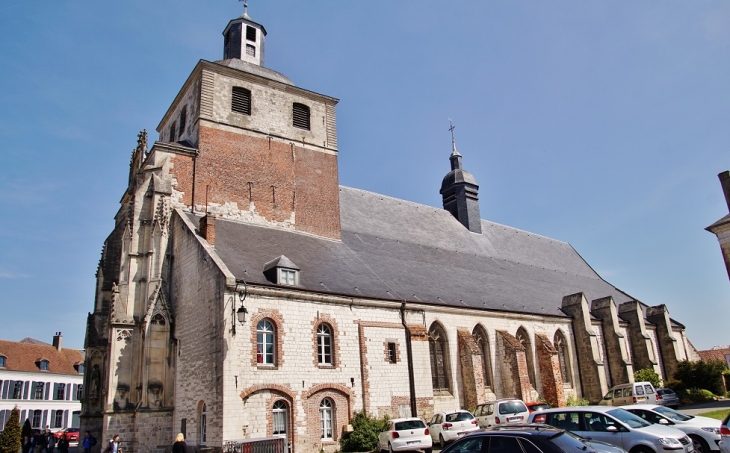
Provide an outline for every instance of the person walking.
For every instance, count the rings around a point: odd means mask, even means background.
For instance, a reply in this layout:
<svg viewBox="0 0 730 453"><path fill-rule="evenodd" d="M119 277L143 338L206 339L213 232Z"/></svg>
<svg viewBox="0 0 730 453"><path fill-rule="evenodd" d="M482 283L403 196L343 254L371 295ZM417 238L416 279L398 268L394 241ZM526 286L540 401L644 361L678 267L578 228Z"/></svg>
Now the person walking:
<svg viewBox="0 0 730 453"><path fill-rule="evenodd" d="M121 453L121 449L119 446L119 435L114 435L113 439L110 441L103 453Z"/></svg>
<svg viewBox="0 0 730 453"><path fill-rule="evenodd" d="M85 433L85 436L82 442L82 445L84 449L84 453L90 453L91 448L96 445L97 442L94 436L91 435L90 431L87 430Z"/></svg>
<svg viewBox="0 0 730 453"><path fill-rule="evenodd" d="M37 453L43 453L46 448L47 442L47 440L44 432L38 432L35 437L35 441L34 452Z"/></svg>
<svg viewBox="0 0 730 453"><path fill-rule="evenodd" d="M64 431L61 435L61 437L58 442L57 446L61 453L68 453L69 444L66 433Z"/></svg>
<svg viewBox="0 0 730 453"><path fill-rule="evenodd" d="M32 449L33 445L32 438L33 437L25 435L23 439L22 444L22 453L30 453Z"/></svg>
<svg viewBox="0 0 730 453"><path fill-rule="evenodd" d="M56 439L54 434L49 430L48 430L46 434L46 452L49 453L54 453L54 449L56 445Z"/></svg>
<svg viewBox="0 0 730 453"><path fill-rule="evenodd" d="M172 453L186 453L186 444L184 440L184 436L181 432L177 436L172 448Z"/></svg>

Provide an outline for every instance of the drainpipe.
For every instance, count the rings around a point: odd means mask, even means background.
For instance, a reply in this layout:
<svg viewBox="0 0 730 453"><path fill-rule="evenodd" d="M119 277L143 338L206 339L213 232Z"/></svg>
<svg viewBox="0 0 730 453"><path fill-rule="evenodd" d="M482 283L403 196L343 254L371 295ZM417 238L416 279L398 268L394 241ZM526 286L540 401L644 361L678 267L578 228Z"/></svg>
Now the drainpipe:
<svg viewBox="0 0 730 453"><path fill-rule="evenodd" d="M404 328L406 336L407 364L408 368L410 396L411 416L413 417L417 417L417 410L415 385L412 354L411 333L407 325L405 317L406 302L402 302L400 310L400 313L402 324Z"/></svg>

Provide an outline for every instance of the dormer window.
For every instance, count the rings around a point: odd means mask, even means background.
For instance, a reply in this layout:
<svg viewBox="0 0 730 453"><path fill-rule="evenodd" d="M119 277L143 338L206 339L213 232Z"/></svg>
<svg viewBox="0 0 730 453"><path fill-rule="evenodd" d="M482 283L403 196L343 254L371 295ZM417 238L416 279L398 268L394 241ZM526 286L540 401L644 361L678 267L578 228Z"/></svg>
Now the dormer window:
<svg viewBox="0 0 730 453"><path fill-rule="evenodd" d="M300 268L285 256L281 254L281 256L265 264L264 271L264 275L270 282L281 285L292 286L299 286L299 274Z"/></svg>
<svg viewBox="0 0 730 453"><path fill-rule="evenodd" d="M7 359L5 356L1 355L0 356L0 368L4 368L6 367L6 363Z"/></svg>
<svg viewBox="0 0 730 453"><path fill-rule="evenodd" d="M75 363L75 367L77 371L79 374L83 374L84 372L84 364L80 362L76 364Z"/></svg>
<svg viewBox="0 0 730 453"><path fill-rule="evenodd" d="M49 369L49 361L45 359L41 359L39 362L39 369L42 371L48 371Z"/></svg>

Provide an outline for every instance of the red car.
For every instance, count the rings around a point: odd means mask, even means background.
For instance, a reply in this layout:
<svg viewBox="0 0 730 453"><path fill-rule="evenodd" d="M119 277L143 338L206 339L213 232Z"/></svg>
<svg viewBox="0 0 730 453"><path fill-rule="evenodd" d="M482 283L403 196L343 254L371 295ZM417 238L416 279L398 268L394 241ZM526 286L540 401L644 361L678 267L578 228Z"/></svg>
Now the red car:
<svg viewBox="0 0 730 453"><path fill-rule="evenodd" d="M63 434L66 434L66 439L70 442L79 442L79 428L67 428L64 432L64 429L54 433L54 435L57 439L61 438Z"/></svg>
<svg viewBox="0 0 730 453"><path fill-rule="evenodd" d="M534 402L530 403L527 403L526 405L530 413L537 411L539 411L550 408L550 405L546 403L542 402Z"/></svg>

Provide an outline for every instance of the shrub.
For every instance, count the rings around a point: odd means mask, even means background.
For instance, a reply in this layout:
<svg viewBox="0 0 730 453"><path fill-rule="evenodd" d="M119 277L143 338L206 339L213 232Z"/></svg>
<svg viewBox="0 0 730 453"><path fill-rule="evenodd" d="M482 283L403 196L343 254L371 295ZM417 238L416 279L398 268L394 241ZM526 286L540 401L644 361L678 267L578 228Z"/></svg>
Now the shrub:
<svg viewBox="0 0 730 453"><path fill-rule="evenodd" d="M340 445L343 452L366 452L374 450L377 446L378 434L387 428L387 418L375 419L368 417L364 411L356 412L352 420L353 432L341 438Z"/></svg>
<svg viewBox="0 0 730 453"><path fill-rule="evenodd" d="M566 402L566 406L585 406L590 404L588 400L583 398L579 398L571 395L567 398Z"/></svg>
<svg viewBox="0 0 730 453"><path fill-rule="evenodd" d="M647 368L639 370L634 373L634 378L635 382L643 382L647 381L651 383L655 388L662 388L662 380L660 376L651 368Z"/></svg>
<svg viewBox="0 0 730 453"><path fill-rule="evenodd" d="M704 389L708 390L714 394L724 394L725 390L722 375L723 371L727 369L727 365L724 361L718 360L691 362L685 360L679 363L673 378L680 381L689 389Z"/></svg>
<svg viewBox="0 0 730 453"><path fill-rule="evenodd" d="M702 402L711 401L716 399L712 392L704 389L695 389L697 388L688 390L688 396L693 402L697 403Z"/></svg>
<svg viewBox="0 0 730 453"><path fill-rule="evenodd" d="M0 453L18 453L21 447L21 427L19 422L20 412L17 406L11 411L10 417L6 423L4 429L0 435Z"/></svg>
<svg viewBox="0 0 730 453"><path fill-rule="evenodd" d="M683 382L675 379L670 379L664 382L664 387L670 388L676 392L677 394L681 394L685 392L687 387L686 386Z"/></svg>

